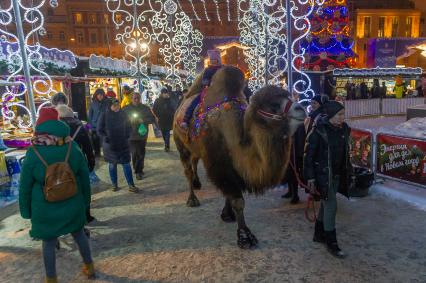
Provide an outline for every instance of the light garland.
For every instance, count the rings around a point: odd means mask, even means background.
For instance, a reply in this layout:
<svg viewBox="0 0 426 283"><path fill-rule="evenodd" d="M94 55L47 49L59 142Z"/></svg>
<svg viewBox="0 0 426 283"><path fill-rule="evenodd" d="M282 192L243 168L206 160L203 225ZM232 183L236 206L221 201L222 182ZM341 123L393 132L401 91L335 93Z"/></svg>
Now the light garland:
<svg viewBox="0 0 426 283"><path fill-rule="evenodd" d="M218 0L213 0L214 3L216 8L217 17L219 22L221 22L220 12L219 7Z"/></svg>
<svg viewBox="0 0 426 283"><path fill-rule="evenodd" d="M300 41L309 35L311 27L308 18L312 12L315 3L321 6L325 0L287 0L287 7L283 5L283 1L271 0L238 0L238 10L243 14L239 24L240 36L240 40L242 44L250 48L244 51L250 72L249 87L253 90L258 89L266 84L280 84L283 76L295 73L299 75L299 79L292 83L289 87L291 90L303 96L308 99L314 96L314 92L311 87L311 81L308 75L302 71L299 62L303 64L305 60L304 56L305 52L304 48L298 48ZM292 34L292 31L288 31L287 20L294 24L290 27L302 34L292 40L287 37L288 33Z"/></svg>
<svg viewBox="0 0 426 283"><path fill-rule="evenodd" d="M205 16L207 21L211 21L210 20L208 16L206 5L205 0L201 0L202 4L203 4Z"/></svg>
<svg viewBox="0 0 426 283"><path fill-rule="evenodd" d="M226 1L227 5L227 12L228 20L230 23L231 19L230 6L230 1L228 0Z"/></svg>
<svg viewBox="0 0 426 283"><path fill-rule="evenodd" d="M51 95L56 92L53 88L53 83L51 77L45 72L46 66L41 52L43 49L39 42L34 43L32 39L37 32L41 36L45 35L46 31L44 27L44 17L41 11L46 1L42 0L32 2L32 6L28 6L22 0L11 0L8 7L0 9L0 25L6 28L11 24L15 24L17 28L17 35L0 28L0 40L2 43L13 42L19 42L15 51L8 45L8 54L6 60L9 74L6 80L8 82L14 82L16 77L23 71L26 73L26 83L20 81L18 86L5 86L6 91L2 96L2 106L1 113L4 119L9 121L18 119L18 126L22 128L29 128L33 126L33 122L36 118L33 113L38 113L42 105L37 109L30 103L31 109L25 106L23 98L26 92L31 102L33 102L33 91L45 97L45 101L50 100ZM24 113L28 114L28 122L25 122L21 117L17 117L16 113L11 110L12 107L18 107L22 109ZM21 25L27 23L31 28L26 34L22 34L23 38L18 33L19 30L23 30ZM49 0L50 6L54 8L58 6L58 0ZM35 73L44 79L36 78L32 81L31 77L31 73ZM27 66L24 66L25 62L22 53L25 53ZM21 21L16 20L16 17L20 16L23 14Z"/></svg>
<svg viewBox="0 0 426 283"><path fill-rule="evenodd" d="M193 0L189 0L190 3L192 7L192 9L194 13L194 15L197 21L201 21L201 20L196 11L194 4L193 5Z"/></svg>

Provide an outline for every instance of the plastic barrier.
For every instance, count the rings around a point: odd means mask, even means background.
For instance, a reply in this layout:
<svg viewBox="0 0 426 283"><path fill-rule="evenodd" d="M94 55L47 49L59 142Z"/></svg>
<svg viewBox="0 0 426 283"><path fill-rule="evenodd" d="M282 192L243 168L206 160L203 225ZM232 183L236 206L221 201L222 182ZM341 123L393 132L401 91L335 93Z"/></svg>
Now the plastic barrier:
<svg viewBox="0 0 426 283"><path fill-rule="evenodd" d="M347 100L344 102L345 106L345 118L348 119L356 117L369 116L376 115L380 115L380 99L361 99L359 100Z"/></svg>
<svg viewBox="0 0 426 283"><path fill-rule="evenodd" d="M379 133L376 137L377 146L376 147L376 174L384 177L414 184L426 188L426 140L405 137L394 135Z"/></svg>
<svg viewBox="0 0 426 283"><path fill-rule="evenodd" d="M383 111L382 115L397 115L406 114L408 106L409 107L410 107L418 105L425 104L425 98L421 97L410 97L412 98L394 99L396 98L383 99L382 101Z"/></svg>

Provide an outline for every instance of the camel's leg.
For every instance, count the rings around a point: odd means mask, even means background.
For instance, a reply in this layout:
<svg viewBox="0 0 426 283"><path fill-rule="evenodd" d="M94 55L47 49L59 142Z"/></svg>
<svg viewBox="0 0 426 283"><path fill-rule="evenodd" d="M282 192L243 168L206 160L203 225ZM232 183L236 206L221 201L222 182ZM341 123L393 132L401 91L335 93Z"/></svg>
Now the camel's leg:
<svg viewBox="0 0 426 283"><path fill-rule="evenodd" d="M198 175L198 164L199 158L193 158L195 157L191 158L192 168L193 174L192 185L195 191L196 190L200 190L201 188L201 184Z"/></svg>
<svg viewBox="0 0 426 283"><path fill-rule="evenodd" d="M190 190L190 193L188 197L187 203L186 203L188 207L195 207L200 206L200 203L196 196L194 192L194 188L193 184L194 174L193 168L191 160L191 152L186 148L184 146L181 142L181 141L176 138L175 139L175 143L180 154L180 158L184 168L185 175L188 181Z"/></svg>
<svg viewBox="0 0 426 283"><path fill-rule="evenodd" d="M237 243L240 248L244 249L253 248L257 245L258 241L247 226L245 222L244 215L244 209L245 203L243 198L242 196L237 198L232 198L231 203L232 207L234 210L236 214L237 224L238 222L238 228L237 233L238 239Z"/></svg>
<svg viewBox="0 0 426 283"><path fill-rule="evenodd" d="M226 197L225 205L223 209L221 214L221 218L223 221L228 223L237 221L236 220L236 216L235 213L232 208L231 201L232 200L228 197Z"/></svg>

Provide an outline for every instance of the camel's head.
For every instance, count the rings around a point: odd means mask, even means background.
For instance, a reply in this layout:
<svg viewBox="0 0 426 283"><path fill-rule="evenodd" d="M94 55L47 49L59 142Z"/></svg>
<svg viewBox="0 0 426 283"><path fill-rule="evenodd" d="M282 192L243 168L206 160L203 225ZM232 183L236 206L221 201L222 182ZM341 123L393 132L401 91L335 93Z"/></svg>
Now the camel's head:
<svg viewBox="0 0 426 283"><path fill-rule="evenodd" d="M256 92L250 99L250 103L247 111L254 123L265 129L271 130L278 133L284 137L289 137L293 135L298 127L303 123L306 116L305 111L301 105L293 101L292 100L289 92L281 88L274 86L265 86Z"/></svg>

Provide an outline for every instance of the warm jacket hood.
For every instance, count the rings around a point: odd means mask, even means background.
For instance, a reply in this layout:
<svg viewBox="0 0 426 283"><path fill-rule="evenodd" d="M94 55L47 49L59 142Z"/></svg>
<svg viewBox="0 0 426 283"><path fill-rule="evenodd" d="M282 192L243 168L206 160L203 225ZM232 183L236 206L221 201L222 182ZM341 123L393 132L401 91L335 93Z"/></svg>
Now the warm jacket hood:
<svg viewBox="0 0 426 283"><path fill-rule="evenodd" d="M42 133L56 136L61 137L66 137L70 135L70 130L69 126L65 123L61 121L54 120L51 120L44 122L37 126L36 127L36 132L38 133Z"/></svg>

